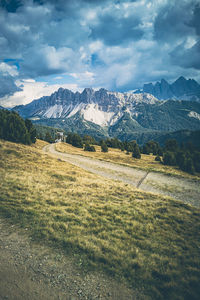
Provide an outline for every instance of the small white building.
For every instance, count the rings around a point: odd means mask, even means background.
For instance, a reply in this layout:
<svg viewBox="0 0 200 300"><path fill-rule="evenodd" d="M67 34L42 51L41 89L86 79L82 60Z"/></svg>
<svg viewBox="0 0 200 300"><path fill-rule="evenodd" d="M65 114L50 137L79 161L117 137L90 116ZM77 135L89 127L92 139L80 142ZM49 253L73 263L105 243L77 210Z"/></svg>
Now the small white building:
<svg viewBox="0 0 200 300"><path fill-rule="evenodd" d="M56 133L56 137L57 137L55 141L56 142L65 142L66 138L66 135L65 137L64 132L59 131L57 132Z"/></svg>

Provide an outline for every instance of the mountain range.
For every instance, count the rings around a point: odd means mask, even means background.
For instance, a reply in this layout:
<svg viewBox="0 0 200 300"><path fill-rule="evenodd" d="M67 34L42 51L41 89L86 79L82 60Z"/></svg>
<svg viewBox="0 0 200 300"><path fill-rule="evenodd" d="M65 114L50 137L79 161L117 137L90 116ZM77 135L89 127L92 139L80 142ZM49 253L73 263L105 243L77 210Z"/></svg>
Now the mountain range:
<svg viewBox="0 0 200 300"><path fill-rule="evenodd" d="M199 101L200 103L200 85L193 79L186 79L182 76L175 81L171 84L170 84L164 79L163 79L159 82L154 83L156 84L149 83L144 85L142 90L138 90L134 93L149 93L155 96L157 99L162 100L174 99L175 100L186 100Z"/></svg>
<svg viewBox="0 0 200 300"><path fill-rule="evenodd" d="M30 119L37 124L49 126L63 129L67 132L76 132L82 135L87 134L91 135L98 139L108 137L117 137L122 140L129 140L136 139L140 144L157 137L164 133L180 130L200 130L200 103L192 101L176 101L172 100L164 101L159 101L156 97L149 93L128 93L112 92L102 89L96 91L90 88L84 89L82 93L76 92L75 93L67 89L60 88L51 95L35 100L28 104L14 107L13 110L17 111L22 117Z"/></svg>

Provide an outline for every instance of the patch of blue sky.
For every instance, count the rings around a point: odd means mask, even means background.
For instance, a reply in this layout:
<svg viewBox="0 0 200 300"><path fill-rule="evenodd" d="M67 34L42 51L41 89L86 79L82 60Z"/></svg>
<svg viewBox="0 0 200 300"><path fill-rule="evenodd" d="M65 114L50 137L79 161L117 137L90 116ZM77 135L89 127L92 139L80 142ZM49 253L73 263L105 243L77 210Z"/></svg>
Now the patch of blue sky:
<svg viewBox="0 0 200 300"><path fill-rule="evenodd" d="M91 65L94 67L101 66L105 66L105 63L99 58L98 54L95 53L91 55Z"/></svg>
<svg viewBox="0 0 200 300"><path fill-rule="evenodd" d="M57 84L71 84L75 83L76 79L73 76L64 74L60 75L56 74L58 75L51 75L43 77L38 77L36 80L36 81L41 82L46 82L50 85Z"/></svg>
<svg viewBox="0 0 200 300"><path fill-rule="evenodd" d="M6 58L8 59L3 59L3 62L8 64L11 65L15 65L19 71L20 67L20 61L22 61L18 59L14 59Z"/></svg>

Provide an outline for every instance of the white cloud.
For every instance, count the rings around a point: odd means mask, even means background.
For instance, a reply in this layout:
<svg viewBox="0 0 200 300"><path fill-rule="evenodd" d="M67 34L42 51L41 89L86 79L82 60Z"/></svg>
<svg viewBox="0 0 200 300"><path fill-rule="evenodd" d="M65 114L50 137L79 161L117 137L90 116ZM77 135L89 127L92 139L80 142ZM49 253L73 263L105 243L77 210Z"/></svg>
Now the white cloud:
<svg viewBox="0 0 200 300"><path fill-rule="evenodd" d="M0 63L0 72L2 76L6 76L8 75L12 76L16 76L18 75L18 71L16 66L11 66L3 62L4 63Z"/></svg>
<svg viewBox="0 0 200 300"><path fill-rule="evenodd" d="M0 105L7 107L12 107L16 105L27 104L33 100L37 99L43 96L48 96L50 95L61 87L75 91L80 90L76 84L57 84L49 85L45 82L36 82L36 81L32 79L28 79L26 80L19 80L16 82L17 86L22 86L23 84L23 90L21 91L16 92L15 94L11 96L7 96L0 99Z"/></svg>

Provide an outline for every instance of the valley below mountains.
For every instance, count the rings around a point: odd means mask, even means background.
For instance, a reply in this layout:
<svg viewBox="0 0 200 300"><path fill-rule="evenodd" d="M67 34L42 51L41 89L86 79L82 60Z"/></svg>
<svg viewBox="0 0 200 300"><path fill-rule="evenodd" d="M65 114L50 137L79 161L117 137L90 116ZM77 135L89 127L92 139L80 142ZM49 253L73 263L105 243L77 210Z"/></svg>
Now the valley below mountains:
<svg viewBox="0 0 200 300"><path fill-rule="evenodd" d="M102 89L96 91L90 88L85 88L82 93L76 92L75 93L67 89L60 88L50 96L46 96L33 101L26 105L15 106L13 110L17 111L22 117L31 119L34 123L63 129L67 132L76 132L82 135L87 134L91 135L97 139L109 137L116 137L122 140L131 140L135 139L140 144L152 139L157 139L162 135L171 132L183 130L200 130L200 103L196 101L170 100L161 101L149 93L128 93L112 92Z"/></svg>

